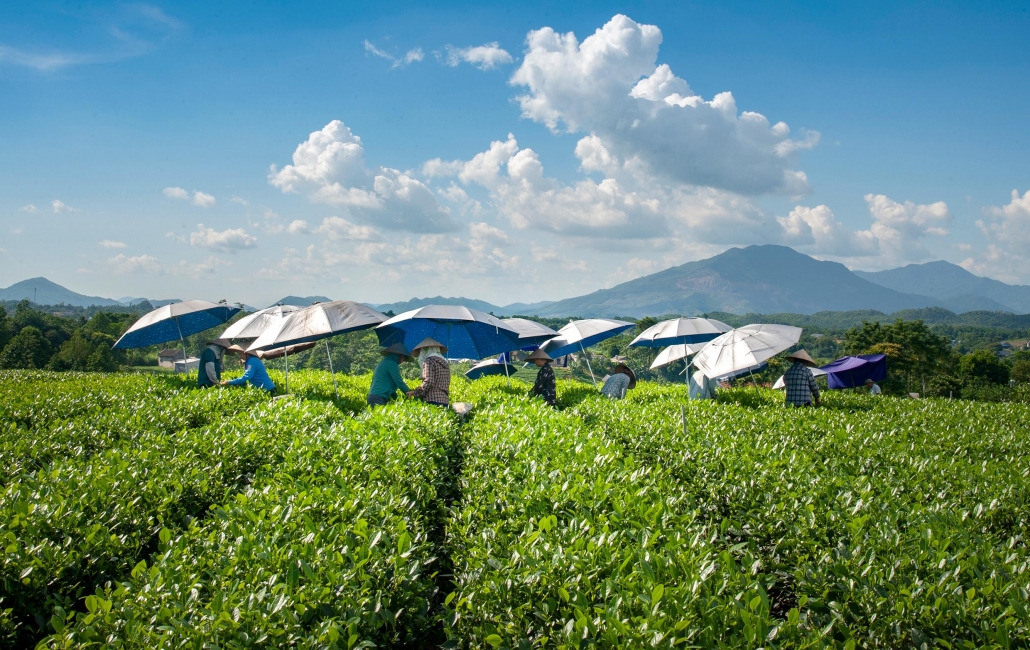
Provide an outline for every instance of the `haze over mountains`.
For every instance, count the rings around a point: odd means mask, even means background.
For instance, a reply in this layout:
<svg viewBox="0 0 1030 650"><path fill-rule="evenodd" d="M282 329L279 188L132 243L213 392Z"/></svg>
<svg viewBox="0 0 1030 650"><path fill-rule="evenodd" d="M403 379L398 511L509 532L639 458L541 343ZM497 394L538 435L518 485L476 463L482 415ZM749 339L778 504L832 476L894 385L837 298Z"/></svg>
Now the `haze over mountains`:
<svg viewBox="0 0 1030 650"><path fill-rule="evenodd" d="M519 314L553 317L575 316L588 317L686 315L715 312L746 313L786 313L809 314L826 311L874 310L888 314L904 310L938 307L957 313L973 311L1002 311L1030 314L1030 286L1010 285L992 279L979 277L956 265L941 261L876 272L853 272L840 263L820 261L784 246L763 245L730 249L714 257L677 266L585 295L554 302L522 303L500 306L481 300L458 297L415 298L409 301L374 305L378 310L399 313L430 304L458 304L502 316ZM120 301L75 293L43 278L33 278L0 290L0 300L32 299L35 288L37 304L99 305L104 306L126 304ZM324 296L285 296L281 303L302 306L331 300Z"/></svg>

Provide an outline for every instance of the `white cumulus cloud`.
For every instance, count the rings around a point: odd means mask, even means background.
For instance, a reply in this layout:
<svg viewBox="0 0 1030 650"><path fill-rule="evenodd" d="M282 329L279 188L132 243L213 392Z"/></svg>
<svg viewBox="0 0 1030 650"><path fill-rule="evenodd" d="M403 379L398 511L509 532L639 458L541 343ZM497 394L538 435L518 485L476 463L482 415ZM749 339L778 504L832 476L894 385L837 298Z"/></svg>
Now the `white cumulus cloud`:
<svg viewBox="0 0 1030 650"><path fill-rule="evenodd" d="M193 202L196 206L207 208L216 205L216 200L214 196L200 191L195 191L193 197Z"/></svg>
<svg viewBox="0 0 1030 650"><path fill-rule="evenodd" d="M585 132L598 138L610 153L625 161L638 161L655 173L686 184L712 187L750 195L774 192L795 195L807 192L807 177L795 167L795 152L817 145L820 134L806 131L800 139L791 138L791 129L783 122L772 123L758 112L740 111L731 92L721 92L708 101L693 92L685 80L676 77L667 64L656 64L663 33L656 26L639 24L624 15L618 15L580 43L574 33L559 34L549 27L529 32L524 60L511 79L511 83L527 91L518 98L523 115L556 131Z"/></svg>
<svg viewBox="0 0 1030 650"><path fill-rule="evenodd" d="M78 212L78 210L66 204L59 200L56 199L51 202L52 209L55 214L66 213Z"/></svg>
<svg viewBox="0 0 1030 650"><path fill-rule="evenodd" d="M162 275L165 271L164 267L159 263L156 257L145 254L138 256L128 256L120 254L115 257L107 259L107 263L110 267L112 272L119 275L132 275L136 274L151 275Z"/></svg>
<svg viewBox="0 0 1030 650"><path fill-rule="evenodd" d="M872 221L868 229L852 231L838 220L827 205L795 207L787 217L778 217L777 221L782 229L781 240L805 252L821 257L837 259L854 266L870 268L883 268L924 261L934 255L925 245L929 238L948 235L947 227L953 219L947 205L942 201L929 204L917 204L911 201L898 202L884 195L868 194L864 196Z"/></svg>
<svg viewBox="0 0 1030 650"><path fill-rule="evenodd" d="M186 190L180 187L167 187L162 190L163 195L173 199L190 201L197 206L206 208L215 206L217 202L215 197L204 192L198 191L194 191L191 198L191 194Z"/></svg>
<svg viewBox="0 0 1030 650"><path fill-rule="evenodd" d="M334 120L320 130L312 133L306 141L299 144L292 157L293 163L280 169L271 165L268 182L286 192L306 192L311 200L347 209L354 219L379 228L424 233L451 231L457 227L446 208L440 205L433 191L419 180L405 172L385 167L370 169L364 162L364 148L360 138L339 120Z"/></svg>
<svg viewBox="0 0 1030 650"><path fill-rule="evenodd" d="M976 224L987 240L987 247L983 252L965 259L961 264L970 271L983 275L990 275L1009 282L1026 283L1030 280L1030 189L1021 196L1018 190L1012 189L1009 204L1001 206L990 206L983 209L983 219L977 220Z"/></svg>
<svg viewBox="0 0 1030 650"><path fill-rule="evenodd" d="M254 247L257 242L257 238L247 233L244 228L228 229L221 231L217 231L212 228L207 228L202 224L198 224L197 230L191 233L189 237L189 243L194 247L218 250L227 252Z"/></svg>
<svg viewBox="0 0 1030 650"><path fill-rule="evenodd" d="M448 66L455 67L464 61L484 71L493 69L501 65L511 64L514 58L496 42L482 45L459 48L449 45L445 46L446 55L444 60Z"/></svg>
<svg viewBox="0 0 1030 650"><path fill-rule="evenodd" d="M33 204L28 204L19 209L19 211L29 213L38 213L39 209Z"/></svg>
<svg viewBox="0 0 1030 650"><path fill-rule="evenodd" d="M421 47L417 47L409 50L402 56L395 56L379 48L370 41L366 39L363 43L364 48L367 53L377 57L385 59L391 62L393 68L397 68L405 66L415 62L421 62L424 58L424 53Z"/></svg>

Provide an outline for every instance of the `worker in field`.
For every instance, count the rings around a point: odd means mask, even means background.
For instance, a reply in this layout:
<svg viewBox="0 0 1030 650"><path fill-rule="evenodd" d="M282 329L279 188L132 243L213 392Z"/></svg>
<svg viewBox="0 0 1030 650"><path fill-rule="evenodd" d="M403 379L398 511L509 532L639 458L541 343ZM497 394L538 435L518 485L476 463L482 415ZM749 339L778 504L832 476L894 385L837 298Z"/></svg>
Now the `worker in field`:
<svg viewBox="0 0 1030 650"><path fill-rule="evenodd" d="M692 374L689 379L689 399L715 399L717 390L716 382L705 375L703 371L699 370Z"/></svg>
<svg viewBox="0 0 1030 650"><path fill-rule="evenodd" d="M556 407L556 381L554 372L551 366L552 359L546 352L541 349L537 349L528 356L526 360L532 362L539 368L535 382L530 392L530 396L543 398L546 403L553 407Z"/></svg>
<svg viewBox="0 0 1030 650"><path fill-rule="evenodd" d="M625 398L627 390L635 388L637 382L634 371L626 365L621 363L616 365L612 373L605 381L601 391L606 396L612 399L620 400Z"/></svg>
<svg viewBox="0 0 1030 650"><path fill-rule="evenodd" d="M882 392L880 387L875 382L872 378L866 379L865 385L870 395L880 395Z"/></svg>
<svg viewBox="0 0 1030 650"><path fill-rule="evenodd" d="M199 359L198 378L198 387L205 388L219 385L221 381L221 375L223 367L223 358L225 350L229 348L231 344L227 339L214 339L206 341L206 346Z"/></svg>
<svg viewBox="0 0 1030 650"><path fill-rule="evenodd" d="M244 374L240 377L233 380L220 382L222 386L237 386L249 384L272 393L275 389L275 385L270 378L262 361L255 352L246 350L239 346L233 345L229 349L238 355L244 364Z"/></svg>
<svg viewBox="0 0 1030 650"><path fill-rule="evenodd" d="M411 357L402 343L396 343L388 347L381 348L380 352L383 358L374 369L370 389L365 401L371 407L385 405L394 398L398 391L406 395L410 390L400 374L399 364L410 361Z"/></svg>
<svg viewBox="0 0 1030 650"><path fill-rule="evenodd" d="M434 339L427 337L412 349L422 370L422 384L419 388L407 392L407 396L432 404L445 407L449 406L450 369L445 356L447 348Z"/></svg>
<svg viewBox="0 0 1030 650"><path fill-rule="evenodd" d="M803 349L790 354L785 358L793 362L783 376L786 392L786 404L797 407L810 406L814 403L815 407L820 405L820 393L813 374L809 368L816 365L808 353Z"/></svg>

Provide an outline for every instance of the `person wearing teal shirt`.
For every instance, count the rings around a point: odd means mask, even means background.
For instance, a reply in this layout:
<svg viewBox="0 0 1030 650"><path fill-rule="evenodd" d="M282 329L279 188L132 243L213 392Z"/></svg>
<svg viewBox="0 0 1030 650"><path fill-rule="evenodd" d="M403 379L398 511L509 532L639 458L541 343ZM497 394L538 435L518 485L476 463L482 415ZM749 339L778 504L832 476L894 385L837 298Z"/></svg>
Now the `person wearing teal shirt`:
<svg viewBox="0 0 1030 650"><path fill-rule="evenodd" d="M227 386L237 386L249 383L254 386L270 392L275 391L275 385L270 378L262 361L255 353L247 351L237 346L233 346L233 351L237 353L244 361L245 370L243 375L236 379L229 381L222 381L220 385Z"/></svg>
<svg viewBox="0 0 1030 650"><path fill-rule="evenodd" d="M221 383L222 361L224 351L230 347L229 341L222 339L209 340L199 359L198 376L198 386L202 388L217 386Z"/></svg>
<svg viewBox="0 0 1030 650"><path fill-rule="evenodd" d="M409 389L401 376L399 368L400 363L410 360L410 355L401 343L397 343L380 350L383 357L374 370L370 389L366 399L367 403L372 407L384 405L394 398L397 392L407 393Z"/></svg>

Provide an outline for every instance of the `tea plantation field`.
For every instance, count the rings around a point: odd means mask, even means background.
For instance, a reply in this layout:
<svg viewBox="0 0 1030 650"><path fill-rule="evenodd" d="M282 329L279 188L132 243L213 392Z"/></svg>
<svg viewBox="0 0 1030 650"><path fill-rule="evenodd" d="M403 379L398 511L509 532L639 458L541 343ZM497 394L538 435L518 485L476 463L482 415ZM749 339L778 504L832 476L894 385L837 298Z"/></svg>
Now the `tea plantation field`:
<svg viewBox="0 0 1030 650"><path fill-rule="evenodd" d="M608 402L587 384L559 382L559 411L526 397L527 383L455 379L451 399L476 404L466 422L444 409L408 402L368 411L363 404L369 377L341 377L338 399L327 372L291 372L292 397L274 400L255 390L196 390L179 377L0 371L0 647L292 647L618 648L1030 647L1030 408L1020 405L828 395L823 409L785 409L779 393L746 389L724 391L717 402L689 402L684 387L643 383L623 402Z"/></svg>

